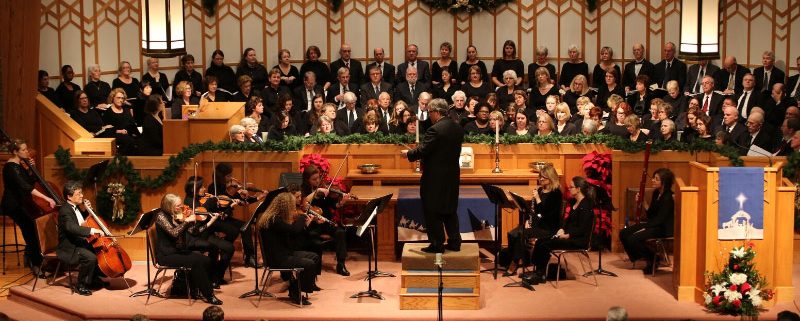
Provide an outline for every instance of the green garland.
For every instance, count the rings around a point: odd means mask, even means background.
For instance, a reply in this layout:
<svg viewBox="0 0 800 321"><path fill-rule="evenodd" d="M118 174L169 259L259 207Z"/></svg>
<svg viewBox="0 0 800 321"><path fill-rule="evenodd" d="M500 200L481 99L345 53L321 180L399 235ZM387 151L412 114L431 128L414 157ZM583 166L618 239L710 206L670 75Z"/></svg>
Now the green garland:
<svg viewBox="0 0 800 321"><path fill-rule="evenodd" d="M198 154L205 151L222 151L231 152L252 151L279 152L300 151L306 145L349 144L389 144L396 145L414 143L414 136L393 134L387 135L379 134L356 134L347 136L319 135L307 137L291 136L282 141L268 141L264 144L242 144L227 142L214 143L210 141L203 143L189 145L176 155L170 157L167 166L159 177L142 177L126 156L116 156L111 159L105 172L101 174L100 182L112 177L126 182L126 208L124 221L129 223L136 218L141 208L140 193L158 189L176 180L182 168ZM523 143L542 144L603 144L609 148L630 153L635 153L644 150L644 144L638 143L616 136L599 134L592 136L528 136L506 135L501 137L500 142L507 145ZM720 146L701 140L697 140L691 143L677 142L655 142L651 149L654 154L662 150L670 150L686 152L713 152L728 158L733 166L742 166L743 163L734 147ZM87 171L78 169L72 159L69 151L59 147L55 154L56 161L63 170L63 175L70 180L84 181ZM784 176L794 179L800 164L800 153L793 153L784 169ZM495 141L492 135L467 135L464 143L484 144L490 145ZM111 206L101 205L101 202L113 203L107 192L98 191L98 206L101 212L108 213Z"/></svg>

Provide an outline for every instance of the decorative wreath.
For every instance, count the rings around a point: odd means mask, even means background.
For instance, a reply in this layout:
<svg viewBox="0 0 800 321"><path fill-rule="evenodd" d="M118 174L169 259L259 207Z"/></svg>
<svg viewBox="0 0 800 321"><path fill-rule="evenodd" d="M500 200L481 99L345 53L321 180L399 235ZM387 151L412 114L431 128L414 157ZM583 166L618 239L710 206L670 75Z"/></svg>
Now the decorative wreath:
<svg viewBox="0 0 800 321"><path fill-rule="evenodd" d="M97 191L97 215L110 225L125 226L134 223L141 211L140 193L135 192L132 188L126 188L122 183L109 183L106 188L102 188Z"/></svg>

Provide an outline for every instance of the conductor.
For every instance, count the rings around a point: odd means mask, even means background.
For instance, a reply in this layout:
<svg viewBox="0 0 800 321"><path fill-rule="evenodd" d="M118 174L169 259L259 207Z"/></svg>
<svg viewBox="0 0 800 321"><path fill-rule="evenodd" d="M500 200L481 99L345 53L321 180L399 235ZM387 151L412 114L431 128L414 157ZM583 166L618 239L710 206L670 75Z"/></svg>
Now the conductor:
<svg viewBox="0 0 800 321"><path fill-rule="evenodd" d="M443 99L434 99L429 104L429 118L433 125L428 128L424 136L417 147L411 150L402 150L401 153L410 161L421 160L422 175L420 183L420 193L422 201L426 230L430 245L421 250L430 253L443 253L445 249L453 251L460 251L461 240L457 212L460 176L460 169L458 163L464 132L461 126L446 116L448 107L447 102ZM446 231L448 239L448 244L444 245Z"/></svg>

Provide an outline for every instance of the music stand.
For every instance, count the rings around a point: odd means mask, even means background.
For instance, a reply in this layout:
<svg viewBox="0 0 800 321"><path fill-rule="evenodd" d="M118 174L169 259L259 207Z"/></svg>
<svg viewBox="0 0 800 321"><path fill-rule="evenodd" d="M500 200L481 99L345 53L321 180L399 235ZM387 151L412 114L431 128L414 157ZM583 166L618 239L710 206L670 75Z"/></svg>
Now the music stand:
<svg viewBox="0 0 800 321"><path fill-rule="evenodd" d="M254 278L255 288L239 296L239 298L245 298L253 296L261 296L263 292L259 289L258 266L258 242L257 233L252 233L248 236L244 235L245 231L249 228L268 207L277 195L287 191L286 187L280 187L271 191L270 191L252 214L249 220L244 224L240 230L242 237L252 237L254 246L254 256L256 264L254 266Z"/></svg>
<svg viewBox="0 0 800 321"><path fill-rule="evenodd" d="M351 296L350 298L372 297L377 299L384 300L383 296L380 295L377 290L372 289L372 285L371 283L372 277L368 277L372 274L372 256L375 249L375 237L374 228L371 228L370 224L376 215L381 212L387 205L393 194L388 194L371 200L367 203L359 216L355 219L356 221L354 225L357 226L357 234L360 238L366 230L370 229L370 235L371 251L369 251L367 280L368 282L368 290L359 292Z"/></svg>
<svg viewBox="0 0 800 321"><path fill-rule="evenodd" d="M526 248L525 225L525 218L526 216L531 218L531 224L533 224L533 209L526 204L530 204L521 196L513 192L509 192L513 201L519 211L519 223L518 227L520 231L519 246L522 248ZM523 259L522 271L520 274L520 281L506 284L503 287L523 287L531 291L535 291L534 287L530 284L524 281L523 276L527 267L527 260Z"/></svg>
<svg viewBox="0 0 800 321"><path fill-rule="evenodd" d="M513 204L507 197L504 191L500 188L496 186L488 184L481 184L481 186L491 203L495 204L495 230L494 241L495 249L494 268L480 271L483 272L492 271L494 279L497 279L498 263L501 247L501 242L500 233L502 224L501 221L501 208L514 208Z"/></svg>
<svg viewBox="0 0 800 321"><path fill-rule="evenodd" d="M84 185L91 183L93 184L96 195L97 193L97 184L102 176L105 172L109 164L109 160L105 160L88 167L87 174L84 181Z"/></svg>
<svg viewBox="0 0 800 321"><path fill-rule="evenodd" d="M150 240L148 236L146 236L146 265L147 285L146 289L131 294L129 297L136 297L148 295L157 296L155 297L163 298L164 296L154 289L152 287L150 276L151 257L150 248ZM142 231L146 231L152 224L155 216L160 210L160 208L156 208L144 213L140 216L133 229L127 233L127 236L132 236Z"/></svg>

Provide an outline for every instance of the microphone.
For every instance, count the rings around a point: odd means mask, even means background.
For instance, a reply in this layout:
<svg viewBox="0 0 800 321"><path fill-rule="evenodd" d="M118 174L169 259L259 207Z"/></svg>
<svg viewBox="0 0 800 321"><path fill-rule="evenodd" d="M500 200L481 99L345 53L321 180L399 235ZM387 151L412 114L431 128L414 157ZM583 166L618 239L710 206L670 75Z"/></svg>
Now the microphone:
<svg viewBox="0 0 800 321"><path fill-rule="evenodd" d="M442 269L444 264L443 255L442 253L437 253L435 254L435 258L434 265L436 266L440 269Z"/></svg>
<svg viewBox="0 0 800 321"><path fill-rule="evenodd" d="M750 151L754 152L755 153L768 158L769 163L769 167L773 166L772 154L764 153L756 149L752 149L749 147L744 146L740 145L737 141L731 140L729 142L738 147L749 152Z"/></svg>

